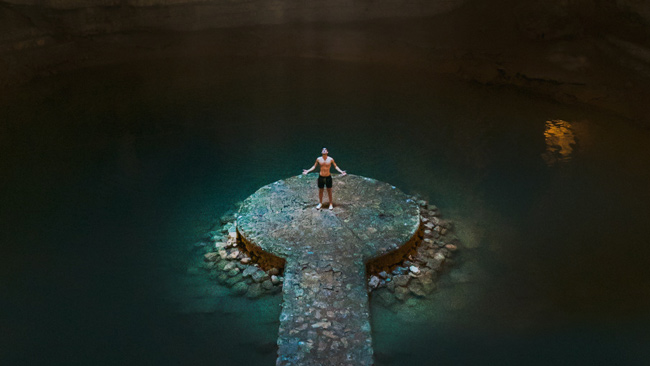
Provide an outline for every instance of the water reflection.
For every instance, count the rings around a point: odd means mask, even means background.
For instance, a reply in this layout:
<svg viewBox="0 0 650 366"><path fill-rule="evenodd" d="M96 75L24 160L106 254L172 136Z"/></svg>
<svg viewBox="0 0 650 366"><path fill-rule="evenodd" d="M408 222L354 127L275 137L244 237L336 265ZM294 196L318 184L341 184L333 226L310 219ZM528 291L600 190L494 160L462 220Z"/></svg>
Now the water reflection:
<svg viewBox="0 0 650 366"><path fill-rule="evenodd" d="M548 166L553 166L560 163L564 163L570 161L577 143L573 127L569 122L561 120L552 120L546 121L545 134L546 151L542 153L542 157Z"/></svg>

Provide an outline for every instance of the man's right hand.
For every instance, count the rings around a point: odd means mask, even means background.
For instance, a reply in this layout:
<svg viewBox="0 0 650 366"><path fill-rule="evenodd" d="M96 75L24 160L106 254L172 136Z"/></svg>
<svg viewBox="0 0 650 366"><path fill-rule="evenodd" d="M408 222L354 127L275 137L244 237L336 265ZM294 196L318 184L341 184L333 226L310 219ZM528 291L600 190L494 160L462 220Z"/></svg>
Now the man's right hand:
<svg viewBox="0 0 650 366"><path fill-rule="evenodd" d="M301 174L305 175L308 174L308 170L303 169L303 173Z"/></svg>

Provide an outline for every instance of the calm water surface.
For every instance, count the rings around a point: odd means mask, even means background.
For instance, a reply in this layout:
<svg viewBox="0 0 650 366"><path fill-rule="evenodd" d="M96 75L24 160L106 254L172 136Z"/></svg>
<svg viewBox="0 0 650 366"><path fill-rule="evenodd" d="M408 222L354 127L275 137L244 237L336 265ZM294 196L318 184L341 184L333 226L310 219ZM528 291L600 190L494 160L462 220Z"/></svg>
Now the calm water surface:
<svg viewBox="0 0 650 366"><path fill-rule="evenodd" d="M373 336L377 365L573 365L646 364L650 356L650 292L648 208L650 204L650 132L590 110L566 107L516 92L454 82L418 70L312 60L215 59L134 64L87 70L41 80L2 95L0 103L1 234L0 360L2 364L95 365L153 364L162 365L274 365L281 296L252 300L234 297L206 276L187 270L201 261L201 252L192 245L226 212L261 186L300 172L311 165L324 145L344 170L392 183L408 193L418 193L440 207L464 244L433 298L391 312L372 301Z"/></svg>

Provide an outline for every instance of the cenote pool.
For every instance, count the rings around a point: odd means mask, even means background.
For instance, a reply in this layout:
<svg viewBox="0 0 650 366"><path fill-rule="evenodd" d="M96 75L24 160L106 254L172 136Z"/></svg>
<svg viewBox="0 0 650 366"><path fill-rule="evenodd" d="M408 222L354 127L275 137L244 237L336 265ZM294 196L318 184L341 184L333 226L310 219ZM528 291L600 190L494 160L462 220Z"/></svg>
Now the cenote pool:
<svg viewBox="0 0 650 366"><path fill-rule="evenodd" d="M650 359L650 289L648 208L650 204L650 131L584 108L568 107L524 93L449 80L420 69L312 59L243 59L169 60L86 69L38 80L3 94L0 103L1 234L0 359L7 365L274 365L281 295L254 300L231 296L228 289L192 269L203 259L195 244L225 213L261 186L299 173L312 164L324 145L343 170L391 183L409 194L418 194L440 207L444 217L452 220L463 245L432 298L393 311L371 302L373 337L376 365L643 365Z"/></svg>

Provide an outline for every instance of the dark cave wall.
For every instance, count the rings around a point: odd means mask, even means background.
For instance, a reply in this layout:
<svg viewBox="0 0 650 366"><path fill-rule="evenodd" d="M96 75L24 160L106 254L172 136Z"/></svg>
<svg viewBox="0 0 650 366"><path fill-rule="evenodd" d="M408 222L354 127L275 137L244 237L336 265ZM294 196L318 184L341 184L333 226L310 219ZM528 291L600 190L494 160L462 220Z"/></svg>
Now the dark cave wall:
<svg viewBox="0 0 650 366"><path fill-rule="evenodd" d="M273 0L112 0L5 0L4 12L13 11L32 19L37 25L50 27L54 31L77 35L90 35L148 29L181 31L251 25L280 24L294 22L344 22L391 17L434 15L448 11L462 4L464 0L309 0L295 1Z"/></svg>
<svg viewBox="0 0 650 366"><path fill-rule="evenodd" d="M640 0L263 0L0 0L0 90L44 76L96 65L125 62L134 59L157 59L184 56L190 57L241 55L265 58L279 56L338 59L419 67L481 84L515 87L569 103L582 103L650 124L645 110L650 74L650 1Z"/></svg>

